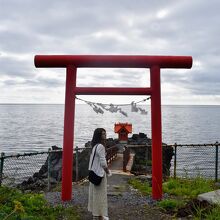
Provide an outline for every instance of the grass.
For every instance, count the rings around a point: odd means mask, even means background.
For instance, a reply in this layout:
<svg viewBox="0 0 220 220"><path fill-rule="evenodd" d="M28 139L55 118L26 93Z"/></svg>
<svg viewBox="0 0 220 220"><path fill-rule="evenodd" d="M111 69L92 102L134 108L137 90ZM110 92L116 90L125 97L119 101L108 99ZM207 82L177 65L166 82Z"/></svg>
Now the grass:
<svg viewBox="0 0 220 220"><path fill-rule="evenodd" d="M180 208L184 206L185 204L185 202L180 200L174 199L165 199L161 201L158 204L159 207L165 210L171 210L175 212L179 209L177 208Z"/></svg>
<svg viewBox="0 0 220 220"><path fill-rule="evenodd" d="M199 194L211 191L218 189L217 188L212 180L208 180L200 177L197 177L193 179L187 178L181 178L183 179L178 178L174 179L175 178L170 178L165 182L163 184L163 192L167 194L168 198L162 200L157 203L157 207L158 206L167 212L173 213L177 213L178 209L185 207L187 203L196 199ZM201 216L206 217L203 219L220 219L220 205L212 207L207 214L207 210L199 207L194 207L195 212L194 215L194 219L201 219ZM140 192L144 195L151 195L152 189L147 182L144 182L137 178L129 179L129 184L131 185Z"/></svg>
<svg viewBox="0 0 220 220"><path fill-rule="evenodd" d="M135 178L134 179L130 179L129 178L128 183L131 185L136 189L142 193L144 195L151 195L152 187L151 188L148 182L142 182L142 181Z"/></svg>
<svg viewBox="0 0 220 220"><path fill-rule="evenodd" d="M184 198L185 199L191 199L196 198L199 194L211 191L215 189L214 184L215 183L211 180L207 180L200 177L196 177L195 179L191 179L187 178L188 179L182 179L178 178L176 179L170 178L167 182L163 183L163 191L171 195L180 196Z"/></svg>
<svg viewBox="0 0 220 220"><path fill-rule="evenodd" d="M43 194L23 193L19 190L1 186L0 189L0 219L5 220L44 220L67 219L78 220L80 219L76 211L73 207L67 208L60 206L53 207L49 206L44 198Z"/></svg>
<svg viewBox="0 0 220 220"><path fill-rule="evenodd" d="M205 215L205 219L210 220L216 220L220 219L220 206L217 206L213 208L210 212Z"/></svg>
<svg viewBox="0 0 220 220"><path fill-rule="evenodd" d="M79 215L77 214L77 210L72 207L66 208L59 206L53 207L49 206L44 198L43 194L23 193L21 191L2 186L0 189L0 220L44 220L67 219L76 220L80 219ZM188 202L196 198L198 194L210 191L217 189L216 188L213 181L204 179L200 177L193 179L186 178L182 179L177 178L177 179L170 178L165 182L163 184L163 192L167 194L167 198L162 200L157 203L157 206L166 212L175 215L179 209L184 207ZM193 214L193 219L207 219L209 220L220 219L220 205L214 206L216 207L211 207L208 211L195 205L195 210ZM146 182L137 178L133 178L129 180L129 184L131 185L139 191L144 195L151 195L152 188L150 187L149 183ZM118 191L122 190L120 187L116 188ZM58 188L61 186L57 186L57 190Z"/></svg>

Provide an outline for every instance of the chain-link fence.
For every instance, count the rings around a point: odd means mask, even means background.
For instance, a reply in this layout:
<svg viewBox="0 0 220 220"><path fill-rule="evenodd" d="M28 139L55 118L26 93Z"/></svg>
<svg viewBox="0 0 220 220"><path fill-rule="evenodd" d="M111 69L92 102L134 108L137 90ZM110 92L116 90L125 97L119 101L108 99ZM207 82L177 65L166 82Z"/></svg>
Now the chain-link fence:
<svg viewBox="0 0 220 220"><path fill-rule="evenodd" d="M32 176L35 172L39 171L41 167L45 162L47 158L48 152L40 152L36 153L24 154L19 154L15 155L5 156L3 152L1 155L1 172L0 170L1 180L0 178L1 183L7 185L11 186L16 185L27 179L28 177Z"/></svg>
<svg viewBox="0 0 220 220"><path fill-rule="evenodd" d="M13 187L17 187L26 190L45 190L47 187L49 191L51 186L52 185L56 185L61 181L62 177L62 150L50 150L44 152L24 153L25 154L7 155L1 152L0 163L0 185L5 185ZM83 150L78 148L76 148L73 155L74 159L74 165L73 163L74 171L73 179L77 181L79 177L79 170L78 163L81 158L80 156ZM91 150L92 149L88 148L84 150L83 157L87 155L87 159L84 160L87 166L88 161L88 156Z"/></svg>
<svg viewBox="0 0 220 220"><path fill-rule="evenodd" d="M171 175L174 177L193 177L200 176L206 178L213 179L217 182L219 177L220 172L219 157L220 157L219 153L219 149L220 143L217 142L213 144L184 144L186 145L179 144L169 145L172 146L174 150L174 154L173 158L171 162Z"/></svg>
<svg viewBox="0 0 220 220"><path fill-rule="evenodd" d="M13 187L16 187L20 185L20 184L24 184L29 185L34 183L35 180L37 186L42 188L48 185L48 181L50 180L50 172L48 172L50 165L51 167L51 162L49 159L52 154L54 155L60 153L59 151L52 151L48 150L47 152L40 152L28 153L12 155L6 155L3 153L1 153L0 162L0 183L1 185L5 185Z"/></svg>
<svg viewBox="0 0 220 220"><path fill-rule="evenodd" d="M21 188L23 190L50 190L51 186L54 186L60 183L62 178L62 149L58 149L55 145L52 148L45 152L23 153L25 154L7 155L1 152L0 161L0 185L4 185ZM75 147L73 157L73 181L77 181L82 179L88 176L88 168L89 158L91 151L91 147L81 148ZM109 164L117 157L117 147L111 147L107 149L107 155L106 157Z"/></svg>
<svg viewBox="0 0 220 220"><path fill-rule="evenodd" d="M6 185L14 187L20 187L23 189L37 190L42 189L46 189L50 190L50 186L60 183L62 176L62 150L53 149L45 152L25 153L24 154L8 155L1 153L0 160L0 185ZM170 174L174 177L191 177L200 176L213 179L217 182L220 175L219 158L219 147L220 143L217 142L213 144L192 144L180 145L182 144L166 145L173 147L174 155L171 161ZM73 180L77 181L87 176L89 156L92 148L78 148L76 147L74 152L73 176ZM117 151L110 148L108 152L112 155L106 157L112 161L111 157L116 158Z"/></svg>
<svg viewBox="0 0 220 220"><path fill-rule="evenodd" d="M212 144L178 144L168 145L164 144L162 149L163 159L163 176L181 177L183 178L190 177L188 178L199 177L197 176L211 179L218 181L220 175L219 154L219 149L220 143L217 142ZM132 172L136 175L148 175L152 173L151 145L127 145L128 148L132 149L135 153L135 158L134 165L132 168Z"/></svg>

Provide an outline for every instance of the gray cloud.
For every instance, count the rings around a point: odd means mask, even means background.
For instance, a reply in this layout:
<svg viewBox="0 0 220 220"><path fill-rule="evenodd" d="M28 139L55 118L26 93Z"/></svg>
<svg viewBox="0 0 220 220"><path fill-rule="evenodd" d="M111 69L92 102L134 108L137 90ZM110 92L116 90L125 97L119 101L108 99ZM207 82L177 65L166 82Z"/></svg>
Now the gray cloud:
<svg viewBox="0 0 220 220"><path fill-rule="evenodd" d="M32 77L33 71L33 61L21 60L10 57L4 57L0 55L0 72L1 76L16 77L14 76L23 77ZM19 58L19 55L18 56Z"/></svg>
<svg viewBox="0 0 220 220"><path fill-rule="evenodd" d="M48 79L47 74L52 74L47 71L44 77L38 76L43 73L33 66L33 58L35 54L125 54L168 55L192 55L198 66L194 64L191 70L181 71L167 70L162 72L162 82L168 82L186 88L192 95L219 95L219 69L220 65L219 60L220 55L219 36L220 17L219 12L220 4L219 0L213 0L212 2L196 0L192 1L167 1L163 0L147 1L141 0L136 3L130 0L108 1L88 1L70 0L64 1L52 0L44 1L12 0L8 1L2 0L0 10L0 82L5 86L17 86L27 88L38 86L44 88L61 87L65 85L65 77L56 72L54 80L52 75ZM109 85L116 86L124 86L141 85L140 76L135 71L122 69L106 74L99 74L90 76L85 74L79 75L80 85L87 86L95 83L108 81Z"/></svg>
<svg viewBox="0 0 220 220"><path fill-rule="evenodd" d="M13 87L16 86L22 87L20 86L26 87L37 88L56 88L61 87L66 83L61 80L56 79L40 78L35 78L37 79L21 80L20 78L20 81L16 79L5 80L3 81L3 85L8 87L13 86Z"/></svg>

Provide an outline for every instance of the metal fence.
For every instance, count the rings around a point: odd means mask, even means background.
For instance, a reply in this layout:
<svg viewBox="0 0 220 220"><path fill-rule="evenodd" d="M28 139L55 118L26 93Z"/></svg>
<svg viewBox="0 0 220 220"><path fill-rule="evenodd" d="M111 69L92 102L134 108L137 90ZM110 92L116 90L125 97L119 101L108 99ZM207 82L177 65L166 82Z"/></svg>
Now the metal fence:
<svg viewBox="0 0 220 220"><path fill-rule="evenodd" d="M172 147L174 151L174 155L171 161L171 169L170 167L171 176L176 177L191 177L200 176L213 179L217 182L219 177L220 172L219 161L219 149L220 143L217 142L213 144L182 144L166 145ZM26 180L33 177L34 173L39 172L39 170L47 169L49 171L45 175L42 181L46 181L47 186L49 191L52 177L51 172L51 168L55 166L50 159L55 155L62 153L62 150L57 150L55 151L49 150L44 152L24 153L25 154L7 155L1 152L0 161L0 185L16 186ZM76 147L74 152L75 156L74 162L76 167L76 182L78 179L78 162L78 154L85 149L92 150L89 148L80 148ZM111 148L108 150L107 157L109 162L116 158L117 154L117 150Z"/></svg>
<svg viewBox="0 0 220 220"><path fill-rule="evenodd" d="M41 175L39 184L43 185L47 185L49 191L52 183L54 183L53 177L54 175L54 170L60 169L59 175L60 175L57 179L61 180L61 168L62 167L61 160L55 160L53 159L59 155L59 158L62 158L62 150L53 150L49 149L48 151L40 152L28 153L8 155L5 155L5 153L1 153L0 160L0 185L6 185L11 187L15 187L22 183L22 182L27 181L31 182L34 177ZM79 181L79 156L81 152L87 150L91 152L91 147L81 148L76 147L74 150L75 158L74 157L75 175L75 181ZM117 156L117 147L111 147L107 149L107 153L106 158L108 163L111 163Z"/></svg>
<svg viewBox="0 0 220 220"><path fill-rule="evenodd" d="M174 154L171 161L170 174L173 178L180 177L190 177L188 178L198 177L198 176L210 179L214 179L217 183L220 175L220 171L219 158L220 160L219 149L220 143L218 142L208 144L178 144L176 143L172 145L163 145L165 146L173 148L173 152ZM151 148L151 145L127 145L127 147L135 149L136 148L144 148L148 149ZM146 162L148 159L148 152L146 149Z"/></svg>
<svg viewBox="0 0 220 220"><path fill-rule="evenodd" d="M175 143L174 145L167 145L174 148L174 156L171 162L171 174L174 178L179 177L193 177L200 176L206 178L213 179L217 182L219 177L220 171L219 160L220 156L219 153L219 149L220 143L216 142L217 143L209 144L179 144Z"/></svg>
<svg viewBox="0 0 220 220"><path fill-rule="evenodd" d="M0 162L0 185L5 185L13 187L16 186L24 181L29 179L30 178L44 166L46 165L48 170L49 170L51 166L50 162L51 162L48 156L48 155L52 154L56 154L60 151L55 151L47 150L49 151L41 152L27 153L21 154L5 155L5 153L1 153ZM48 172L48 176L44 177L44 181L49 181L50 179L50 172Z"/></svg>

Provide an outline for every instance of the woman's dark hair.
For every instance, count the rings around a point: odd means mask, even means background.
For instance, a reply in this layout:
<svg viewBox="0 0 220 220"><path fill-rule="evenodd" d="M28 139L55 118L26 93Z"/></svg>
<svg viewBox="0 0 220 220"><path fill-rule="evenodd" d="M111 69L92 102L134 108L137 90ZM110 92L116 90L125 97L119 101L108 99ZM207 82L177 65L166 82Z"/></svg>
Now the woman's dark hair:
<svg viewBox="0 0 220 220"><path fill-rule="evenodd" d="M94 132L93 137L91 143L92 147L96 146L95 145L100 143L103 144L102 133L103 131L106 132L105 129L101 128L96 128Z"/></svg>

